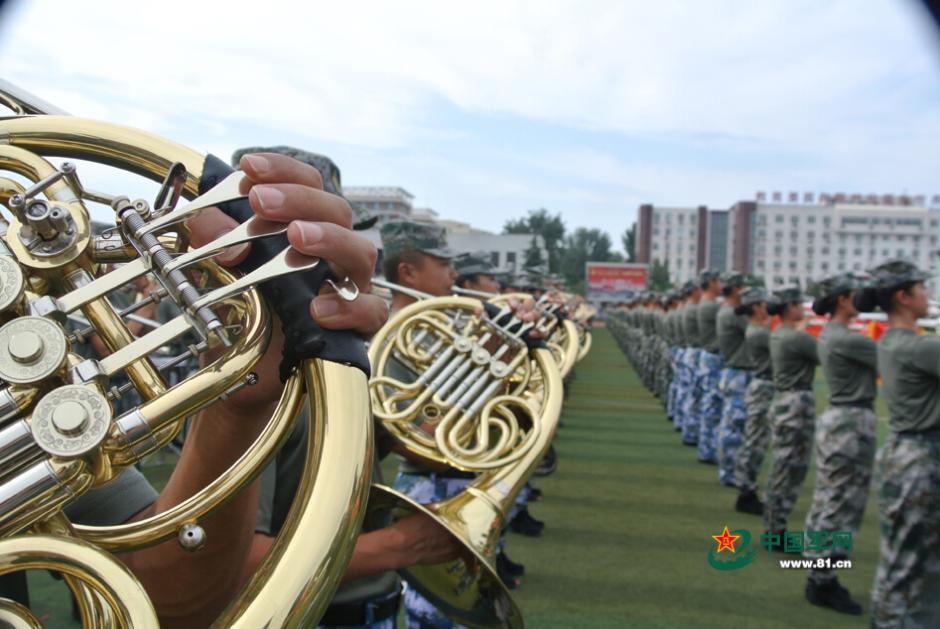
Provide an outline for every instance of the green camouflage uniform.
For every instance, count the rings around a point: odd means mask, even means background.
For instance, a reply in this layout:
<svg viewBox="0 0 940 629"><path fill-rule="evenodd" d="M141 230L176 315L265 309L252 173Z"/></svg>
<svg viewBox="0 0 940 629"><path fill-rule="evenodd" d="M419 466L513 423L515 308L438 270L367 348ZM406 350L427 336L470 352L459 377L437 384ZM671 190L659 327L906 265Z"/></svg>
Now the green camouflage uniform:
<svg viewBox="0 0 940 629"><path fill-rule="evenodd" d="M769 412L774 394L773 371L769 348L770 330L763 326L748 324L745 336L745 344L755 373L747 387L745 397L747 415L742 442L735 463L735 483L741 492L755 492L757 488L757 479L770 439Z"/></svg>
<svg viewBox="0 0 940 629"><path fill-rule="evenodd" d="M807 550L806 557L833 557L829 535L833 532L856 532L860 526L869 492L876 441L874 403L876 395L877 345L869 338L851 331L841 323L829 322L818 338L818 352L829 389L829 407L816 423L816 483L811 507L806 519L805 530L827 532L822 544L805 544L808 549L821 547L826 550ZM819 583L836 579L832 570L814 570L810 574L810 579Z"/></svg>
<svg viewBox="0 0 940 629"><path fill-rule="evenodd" d="M878 362L883 380L883 391L890 413L890 436L878 455L877 472L880 488L878 499L881 528L880 556L873 593L873 627L940 627L940 482L940 338L919 336L911 330L893 328L884 333L878 344Z"/></svg>
<svg viewBox="0 0 940 629"><path fill-rule="evenodd" d="M782 324L771 335L770 348L774 372L775 397L772 406L773 415L771 420L773 463L768 481L764 519L765 528L772 533L785 530L787 519L795 503L809 466L814 431L815 411L815 398L812 387L815 370L818 360L815 340L807 333Z"/></svg>

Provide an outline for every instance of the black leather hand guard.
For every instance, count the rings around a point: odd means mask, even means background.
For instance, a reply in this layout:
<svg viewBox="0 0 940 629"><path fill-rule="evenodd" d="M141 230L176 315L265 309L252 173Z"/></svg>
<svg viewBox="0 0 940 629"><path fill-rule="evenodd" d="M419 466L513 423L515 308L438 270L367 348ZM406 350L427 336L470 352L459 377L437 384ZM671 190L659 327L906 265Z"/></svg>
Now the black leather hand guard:
<svg viewBox="0 0 940 629"><path fill-rule="evenodd" d="M488 302L483 302L484 309L488 317L501 327L503 327L510 332L515 332L521 327L522 323L518 322L511 326L507 325L513 316L512 313L505 314L501 317L498 317L501 308ZM522 335L521 340L523 340L529 350L547 347L544 340L539 338L533 338L532 334L534 327Z"/></svg>
<svg viewBox="0 0 940 629"><path fill-rule="evenodd" d="M311 270L282 276L260 285L260 291L282 321L285 339L279 371L281 380L286 381L293 369L304 359L318 358L357 367L369 377L370 368L364 342L355 332L330 330L319 327L310 316L310 304L329 273L329 265L324 261ZM289 245L286 235L279 235L252 241L249 256L237 267L244 273L250 272L271 259ZM199 194L204 193L234 171L226 163L209 154L205 160L202 177L199 184ZM220 209L240 223L250 219L254 214L247 200L221 204Z"/></svg>

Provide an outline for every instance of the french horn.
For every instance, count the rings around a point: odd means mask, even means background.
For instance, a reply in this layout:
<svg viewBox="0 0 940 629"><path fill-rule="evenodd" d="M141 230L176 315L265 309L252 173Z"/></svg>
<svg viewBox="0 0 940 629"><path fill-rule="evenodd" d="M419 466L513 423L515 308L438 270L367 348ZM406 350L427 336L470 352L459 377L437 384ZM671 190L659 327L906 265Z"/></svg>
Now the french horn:
<svg viewBox="0 0 940 629"><path fill-rule="evenodd" d="M561 374L551 352L545 348L529 348L521 336L536 324L518 321L508 306L485 308L479 299L466 297L432 297L380 280L372 284L409 294L419 300L397 312L373 338L368 349L374 373L369 385L374 415L415 461L428 461L479 474L460 494L435 504L421 505L391 488L373 484L369 509L390 510L398 517L418 511L434 519L457 539L465 550L461 559L434 565L414 565L399 571L407 582L455 622L472 627L523 627L522 614L493 568L496 544L513 502L549 448L560 414L563 395Z"/></svg>
<svg viewBox="0 0 940 629"><path fill-rule="evenodd" d="M294 419L306 404L311 425L304 472L290 515L272 549L244 589L215 622L218 627L309 626L317 622L337 589L361 524L371 476L371 420L367 389L367 362L361 341L353 335L316 329L308 314L308 303L323 281L330 281L326 264L300 254L286 245L286 226L255 219L239 188L242 176L216 159L146 132L112 124L75 118L4 82L0 86L0 102L13 112L0 120L0 171L0 200L10 219L0 222L0 545L0 574L29 569L61 571L74 595L85 627L153 627L158 621L147 594L131 573L112 556L173 539L197 553L201 522L257 477L286 439ZM186 417L254 381L253 368L268 346L273 322L266 303L271 301L285 326L284 388L276 410L254 445L215 481L175 507L141 521L110 526L71 524L61 510L81 495L103 485L174 438ZM137 339L124 322L141 303L117 312L106 297L111 292L143 274L152 274L160 286L155 298L174 300L183 314ZM87 189L73 161L53 165L52 157L98 162L162 183L153 205ZM184 334L193 339L188 353L222 352L198 372L170 388L150 357L154 351ZM218 206L241 223L235 230L202 247L191 247L185 221L206 207ZM230 245L251 242L253 249L237 275L213 262L213 257ZM119 228L94 236L87 206L90 201L112 206ZM38 619L22 606L0 599L0 619L17 626L38 626ZM101 359L82 359L73 352L74 344L96 333L111 352ZM132 387L139 394L142 404L115 416L112 404ZM89 327L69 332L64 322L79 314ZM356 286L334 281L341 294L355 299ZM116 374L125 373L130 383L118 388L109 383ZM104 265L122 264L108 273Z"/></svg>

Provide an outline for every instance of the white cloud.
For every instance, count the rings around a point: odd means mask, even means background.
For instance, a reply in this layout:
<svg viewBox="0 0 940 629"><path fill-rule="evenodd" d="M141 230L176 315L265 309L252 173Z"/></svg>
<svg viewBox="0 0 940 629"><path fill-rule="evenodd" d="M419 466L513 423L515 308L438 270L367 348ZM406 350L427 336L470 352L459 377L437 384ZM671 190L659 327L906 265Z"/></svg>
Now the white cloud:
<svg viewBox="0 0 940 629"><path fill-rule="evenodd" d="M440 102L469 114L503 114L606 133L704 137L701 142L810 155L826 172L802 172L795 167L765 177L802 177L794 182L841 180L893 190L899 185L928 185L926 172L936 172L935 140L940 129L940 70L934 38L914 1L838 2L617 2L356 2L296 2L273 0L248 10L230 2L131 3L106 0L61 3L49 1L23 2L5 15L0 37L0 74L77 114L135 125L223 155L232 147L256 141L292 141L309 147L329 142L356 151L380 151L358 162L376 164L384 150L408 150L416 141L439 142L458 152L465 129L453 129L434 115ZM644 167L642 154L629 161L590 147L557 146L556 154L578 155L579 184L537 185L520 173L499 174L480 166L468 174L458 156L443 161L455 169L442 184L484 186L486 200L509 202L543 196L540 204L571 207L563 198L604 198L632 215L635 194L646 193L645 201L722 202L751 193L757 185L750 175L713 169L709 164ZM484 192L457 189L445 197L466 211ZM373 171L391 184L405 174L394 164ZM590 190L591 184L622 186L622 193ZM550 157L538 156L532 165L551 173ZM357 183L367 183L373 172L356 175Z"/></svg>

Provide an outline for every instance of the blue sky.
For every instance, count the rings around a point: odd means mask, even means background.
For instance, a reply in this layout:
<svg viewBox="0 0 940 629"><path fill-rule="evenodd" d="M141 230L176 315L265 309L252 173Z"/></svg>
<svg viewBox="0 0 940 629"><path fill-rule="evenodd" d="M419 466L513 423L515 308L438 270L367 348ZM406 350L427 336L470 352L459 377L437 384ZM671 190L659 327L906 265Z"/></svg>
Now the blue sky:
<svg viewBox="0 0 940 629"><path fill-rule="evenodd" d="M68 3L19 1L0 15L0 74L74 114L141 127L226 158L235 147L259 144L291 144L330 155L341 167L345 185L401 185L442 215L491 230L537 206L561 213L568 227L601 227L617 241L641 203L725 207L760 190L939 194L940 47L920 5L909 0L736 2L478 2L471 5L434 2L268 2L250 12L232 3L165 2L145 4L98 0ZM99 189L113 183L107 175L92 171Z"/></svg>

